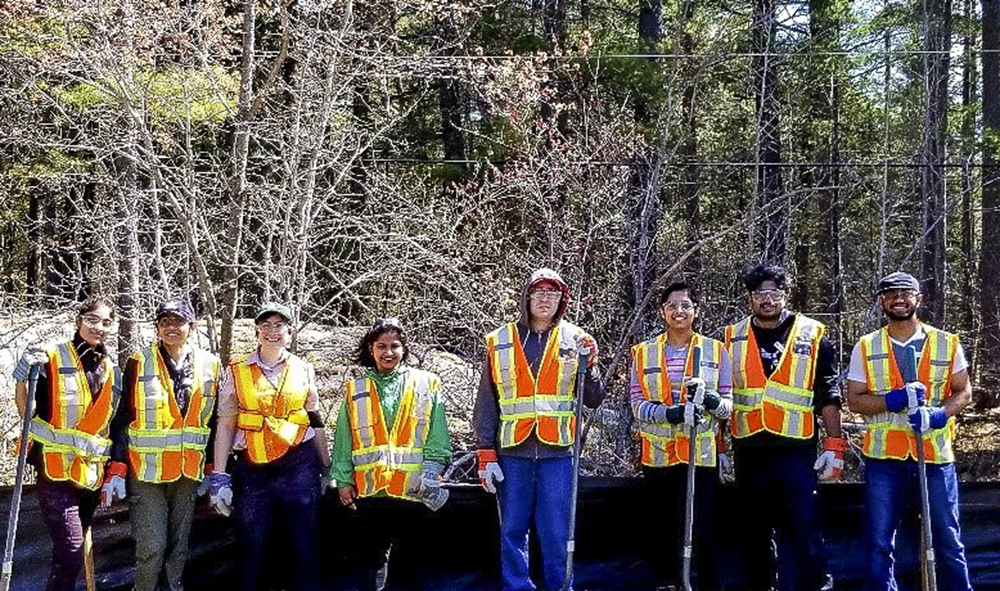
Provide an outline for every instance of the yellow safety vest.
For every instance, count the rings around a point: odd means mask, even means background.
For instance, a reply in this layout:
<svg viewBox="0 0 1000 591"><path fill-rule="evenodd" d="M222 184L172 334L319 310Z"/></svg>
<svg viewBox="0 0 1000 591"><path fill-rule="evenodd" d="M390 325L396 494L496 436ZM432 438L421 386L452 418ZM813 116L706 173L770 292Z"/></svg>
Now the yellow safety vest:
<svg viewBox="0 0 1000 591"><path fill-rule="evenodd" d="M301 442L306 435L310 422L305 406L307 397L308 363L296 356L289 354L286 359L284 368L276 388L266 377L258 365L243 361L232 365L239 410L237 417L237 426L245 431L247 457L254 463L261 464L275 461Z"/></svg>
<svg viewBox="0 0 1000 591"><path fill-rule="evenodd" d="M91 391L73 343L65 343L46 349L49 357L47 374L48 378L51 414L49 422L36 415L32 420L29 437L41 445L42 468L46 476L52 481L69 481L85 489L96 490L103 482L104 466L110 456L111 441L109 437L110 422L118 406L120 397L118 368L106 357L103 361L104 382L101 390L95 397Z"/></svg>
<svg viewBox="0 0 1000 591"><path fill-rule="evenodd" d="M574 391L578 361L575 336L582 333L581 329L566 321L561 321L550 332L537 378L533 374L524 354L515 323L510 323L487 335L486 340L494 384L498 393L500 412L500 444L503 449L522 443L535 431L540 442L557 446L571 446L575 438Z"/></svg>
<svg viewBox="0 0 1000 591"><path fill-rule="evenodd" d="M642 439L642 465L654 467L664 467L682 463L689 463L689 446L688 427L682 425L662 424L638 420L639 433ZM634 346L631 352L639 383L646 400L668 404L672 403L672 387L665 363L665 351L667 343L667 332L658 337ZM680 403L686 402L686 383L695 373L693 354L695 348L701 348L702 352L698 375L704 381L708 390L718 390L723 344L719 341L694 333L688 348L685 376L680 385ZM696 465L714 467L717 461L717 436L720 428L718 420L709 413L705 421L698 425L696 435Z"/></svg>
<svg viewBox="0 0 1000 591"><path fill-rule="evenodd" d="M917 370L917 378L926 388L926 404L939 407L951 394L951 378L959 341L958 336L922 324L926 336ZM878 459L898 459L917 458L916 438L906 412L895 413L886 412L864 417L866 428L863 443L863 455ZM904 383L894 356L887 329L883 328L861 337L860 344L868 393L884 396L891 390L903 387ZM923 435L925 461L930 463L943 464L955 462L952 444L956 428L955 418L951 416L944 428L926 431Z"/></svg>
<svg viewBox="0 0 1000 591"><path fill-rule="evenodd" d="M421 485L421 474L423 462L423 450L430 427L431 414L442 384L436 374L408 367L405 378L403 394L391 430L388 430L374 381L368 378L360 378L347 383L345 400L352 436L352 461L354 465L354 483L360 497L370 496L384 490L391 496L413 500Z"/></svg>
<svg viewBox="0 0 1000 591"><path fill-rule="evenodd" d="M210 432L208 425L216 399L216 383L220 365L218 358L206 351L193 348L192 357L194 382L185 416L181 415L159 346L155 344L131 355L137 363L137 374L130 397L133 411L133 420L129 427L129 457L132 470L140 481L155 483L176 481L182 476L198 481L202 479L205 460L205 452Z"/></svg>
<svg viewBox="0 0 1000 591"><path fill-rule="evenodd" d="M807 439L813 436L815 428L813 385L820 341L825 331L824 324L797 313L779 362L770 376L764 376L759 350L751 326L751 318L747 318L737 324L726 327L726 346L730 354L733 371L734 407L730 422L733 436L737 438L747 437L763 430L783 436L798 439Z"/></svg>

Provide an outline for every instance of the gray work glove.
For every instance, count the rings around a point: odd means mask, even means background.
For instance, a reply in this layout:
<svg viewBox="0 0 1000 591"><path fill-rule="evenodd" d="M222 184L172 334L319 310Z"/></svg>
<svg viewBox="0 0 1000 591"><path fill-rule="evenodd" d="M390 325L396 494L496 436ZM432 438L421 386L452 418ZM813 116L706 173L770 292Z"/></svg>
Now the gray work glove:
<svg viewBox="0 0 1000 591"><path fill-rule="evenodd" d="M421 502L431 510L436 511L442 507L449 497L449 491L441 487L442 479L441 475L444 469L444 466L435 462L424 462L419 495Z"/></svg>
<svg viewBox="0 0 1000 591"><path fill-rule="evenodd" d="M676 425L681 424L685 422L685 404L664 405L660 404L653 411L654 422L659 423L668 423Z"/></svg>
<svg viewBox="0 0 1000 591"><path fill-rule="evenodd" d="M28 347L23 353L16 365L12 374L15 380L20 381L28 381L30 370L31 366L39 365L43 366L48 363L49 359L48 355L44 349L36 345Z"/></svg>
<svg viewBox="0 0 1000 591"><path fill-rule="evenodd" d="M224 516L228 516L232 513L233 495L230 474L223 472L214 472L208 476L210 487L210 503L216 512Z"/></svg>

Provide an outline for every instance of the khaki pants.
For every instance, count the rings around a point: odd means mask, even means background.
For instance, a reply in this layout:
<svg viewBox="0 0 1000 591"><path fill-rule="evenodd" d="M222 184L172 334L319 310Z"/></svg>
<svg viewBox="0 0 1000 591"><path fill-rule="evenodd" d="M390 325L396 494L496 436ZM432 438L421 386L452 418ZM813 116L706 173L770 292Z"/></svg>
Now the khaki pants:
<svg viewBox="0 0 1000 591"><path fill-rule="evenodd" d="M198 483L185 477L171 483L148 483L139 481L130 474L130 518L132 533L136 546L136 564L134 584L135 591L155 591L162 570L163 589L170 591L179 591L183 589L182 577L188 551L188 539L191 526Z"/></svg>

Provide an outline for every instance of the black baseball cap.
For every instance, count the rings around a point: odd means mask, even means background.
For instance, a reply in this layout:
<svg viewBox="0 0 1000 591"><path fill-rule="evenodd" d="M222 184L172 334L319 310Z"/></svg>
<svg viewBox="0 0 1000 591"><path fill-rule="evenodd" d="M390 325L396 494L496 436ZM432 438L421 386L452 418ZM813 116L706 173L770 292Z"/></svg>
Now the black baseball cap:
<svg viewBox="0 0 1000 591"><path fill-rule="evenodd" d="M881 294L887 291L896 290L912 290L918 293L920 292L920 285L916 278L909 274L904 272L894 272L881 279L878 284L877 294Z"/></svg>
<svg viewBox="0 0 1000 591"><path fill-rule="evenodd" d="M191 303L185 299L172 299L161 302L157 307L155 314L155 320L157 321L162 317L166 315L173 315L181 318L189 323L193 323L196 317Z"/></svg>

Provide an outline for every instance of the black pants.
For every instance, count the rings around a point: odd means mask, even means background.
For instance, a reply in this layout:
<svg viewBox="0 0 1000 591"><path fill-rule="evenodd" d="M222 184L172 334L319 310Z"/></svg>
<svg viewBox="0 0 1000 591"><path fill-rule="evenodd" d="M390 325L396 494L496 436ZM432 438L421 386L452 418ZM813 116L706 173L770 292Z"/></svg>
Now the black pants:
<svg viewBox="0 0 1000 591"><path fill-rule="evenodd" d="M371 497L357 500L357 517L360 521L361 531L365 532L368 551L365 565L369 573L368 580L369 591L420 591L421 557L432 556L424 546L436 536L429 528L433 527L430 518L430 511L420 503L389 497Z"/></svg>
<svg viewBox="0 0 1000 591"><path fill-rule="evenodd" d="M655 533L649 536L651 559L656 568L658 585L682 586L681 575L687 476L688 464L679 464L664 468L643 467L642 471L648 490L649 500L643 521L650 532L662 532L662 536ZM715 514L717 510L718 468L697 467L695 473L695 495L692 568L692 585L700 591L716 591L720 588L716 562L715 531Z"/></svg>

